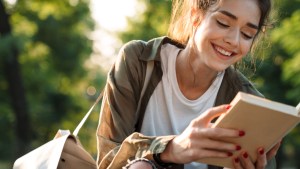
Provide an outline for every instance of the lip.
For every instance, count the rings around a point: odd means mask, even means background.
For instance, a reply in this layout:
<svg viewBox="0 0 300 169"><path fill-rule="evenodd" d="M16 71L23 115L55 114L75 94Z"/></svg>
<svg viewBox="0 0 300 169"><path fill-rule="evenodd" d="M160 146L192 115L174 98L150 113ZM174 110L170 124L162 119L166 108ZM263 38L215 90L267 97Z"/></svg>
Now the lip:
<svg viewBox="0 0 300 169"><path fill-rule="evenodd" d="M229 60L230 59L236 55L236 52L235 52L228 50L227 49L220 46L212 43L212 45L211 43L212 47L217 55L217 56L223 60ZM218 47L224 49L225 51L229 51L233 53L229 56L225 55L224 55L217 50L216 47Z"/></svg>

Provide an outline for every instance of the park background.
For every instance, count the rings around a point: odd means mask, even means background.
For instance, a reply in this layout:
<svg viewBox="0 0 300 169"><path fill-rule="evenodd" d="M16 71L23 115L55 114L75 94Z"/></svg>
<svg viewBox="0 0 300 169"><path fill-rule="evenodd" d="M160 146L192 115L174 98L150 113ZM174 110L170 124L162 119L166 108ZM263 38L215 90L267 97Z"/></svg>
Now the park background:
<svg viewBox="0 0 300 169"><path fill-rule="evenodd" d="M113 13L118 13L127 8L123 0L110 2L101 0L0 0L0 153L0 169L12 168L13 162L20 156L52 139L59 128L73 130L98 96L104 85L107 72L122 44L130 40L137 39L148 40L155 37L165 35L169 21L171 6L171 0L144 0L126 1L133 4L130 9L126 20L115 20ZM275 7L278 11L272 14L274 18L274 27L266 34L268 41L264 41L255 55L260 57L253 63L257 66L243 67L242 71L246 72L249 77L266 97L270 99L292 105L296 105L300 100L300 0L274 0ZM278 168L300 169L300 126L298 126L285 137L277 156ZM98 105L80 132L79 136L85 148L96 157L96 140L95 135L99 114L100 105ZM101 21L105 23L118 23L122 25L119 30L99 24ZM253 62L246 58L245 63ZM272 123L271 118L267 123Z"/></svg>

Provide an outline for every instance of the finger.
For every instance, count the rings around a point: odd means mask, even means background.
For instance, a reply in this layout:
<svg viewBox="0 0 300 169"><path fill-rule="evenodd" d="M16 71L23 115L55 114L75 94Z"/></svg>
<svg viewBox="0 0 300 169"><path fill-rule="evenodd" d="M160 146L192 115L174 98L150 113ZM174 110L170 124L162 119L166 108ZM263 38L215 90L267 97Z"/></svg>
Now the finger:
<svg viewBox="0 0 300 169"><path fill-rule="evenodd" d="M240 159L241 164L243 167L244 168L250 169L254 169L255 167L250 158L247 152L242 152L239 159Z"/></svg>
<svg viewBox="0 0 300 169"><path fill-rule="evenodd" d="M267 160L266 155L264 149L265 148L259 148L257 151L257 158L256 165L256 169L264 169L267 164Z"/></svg>
<svg viewBox="0 0 300 169"><path fill-rule="evenodd" d="M224 138L234 138L241 137L245 135L245 132L243 131L238 130L234 129L216 128L208 128L202 129L204 128L198 128L199 137L200 136L205 136L209 138L211 138L217 140Z"/></svg>
<svg viewBox="0 0 300 169"><path fill-rule="evenodd" d="M268 153L267 151L266 157L267 155L267 160L269 160L273 158L277 153L277 152L280 147L282 141L278 142L271 150L270 149Z"/></svg>
<svg viewBox="0 0 300 169"><path fill-rule="evenodd" d="M226 112L230 107L230 105L223 105L215 107L209 109L198 117L198 118L195 119L195 122L202 123L204 122L206 126L215 118Z"/></svg>
<svg viewBox="0 0 300 169"><path fill-rule="evenodd" d="M242 168L239 157L234 157L232 160L234 169L242 169Z"/></svg>
<svg viewBox="0 0 300 169"><path fill-rule="evenodd" d="M231 152L236 151L241 149L241 146L235 144L222 141L215 140L209 139L205 140L207 141L198 142L200 148L201 147L205 147L205 149L207 149L221 151Z"/></svg>
<svg viewBox="0 0 300 169"><path fill-rule="evenodd" d="M205 149L200 149L196 150L195 148L195 150L192 155L193 155L194 159L195 160L193 161L198 160L202 158L230 158L232 155L232 153L224 152L225 151L220 151Z"/></svg>

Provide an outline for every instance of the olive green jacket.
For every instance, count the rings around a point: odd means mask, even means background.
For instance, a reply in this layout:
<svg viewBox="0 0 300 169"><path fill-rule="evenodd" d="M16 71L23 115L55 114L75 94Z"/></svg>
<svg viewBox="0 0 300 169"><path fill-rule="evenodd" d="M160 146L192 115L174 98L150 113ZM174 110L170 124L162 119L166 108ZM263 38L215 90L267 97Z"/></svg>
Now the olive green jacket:
<svg viewBox="0 0 300 169"><path fill-rule="evenodd" d="M128 159L132 159L138 157L144 157L152 160L152 154L157 153L161 153L165 148L167 144L175 136L167 136L153 137L145 136L139 133L147 103L155 88L160 81L162 76L160 49L163 44L168 43L175 45L181 48L185 47L166 37L159 37L148 42L140 41L132 41L124 45L120 51L117 59L115 63L109 71L101 108L99 121L99 125L97 129L97 141L98 155L97 159L98 169L119 169L126 165ZM231 67L226 70L220 89L219 89L215 105L228 104L234 97L239 90L261 96L261 95L243 75ZM140 98L142 88L144 83L147 65L147 61L154 61L154 66L153 71L145 92L142 98L140 110L137 110L137 105ZM178 165L173 168L183 168L183 165ZM273 159L271 165L275 168L274 160ZM209 168L214 168L214 166L209 166Z"/></svg>

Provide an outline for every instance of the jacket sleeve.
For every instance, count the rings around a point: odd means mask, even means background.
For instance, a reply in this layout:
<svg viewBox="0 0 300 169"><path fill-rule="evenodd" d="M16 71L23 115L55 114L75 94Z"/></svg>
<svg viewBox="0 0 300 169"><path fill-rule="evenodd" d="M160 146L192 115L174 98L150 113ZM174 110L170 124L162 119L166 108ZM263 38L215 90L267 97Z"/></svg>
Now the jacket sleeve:
<svg viewBox="0 0 300 169"><path fill-rule="evenodd" d="M137 119L137 104L140 97L141 89L143 85L146 71L146 62L140 61L139 58L143 50L143 43L136 41L132 41L123 46L119 53L118 57L116 61L109 72L103 98L102 103L97 131L97 149L98 147L97 163L99 169L113 168L120 168L126 165L128 159L136 157L144 157L151 158L150 154L162 152L165 148L166 144L175 136L155 137L147 137L139 133L135 133L135 126Z"/></svg>

